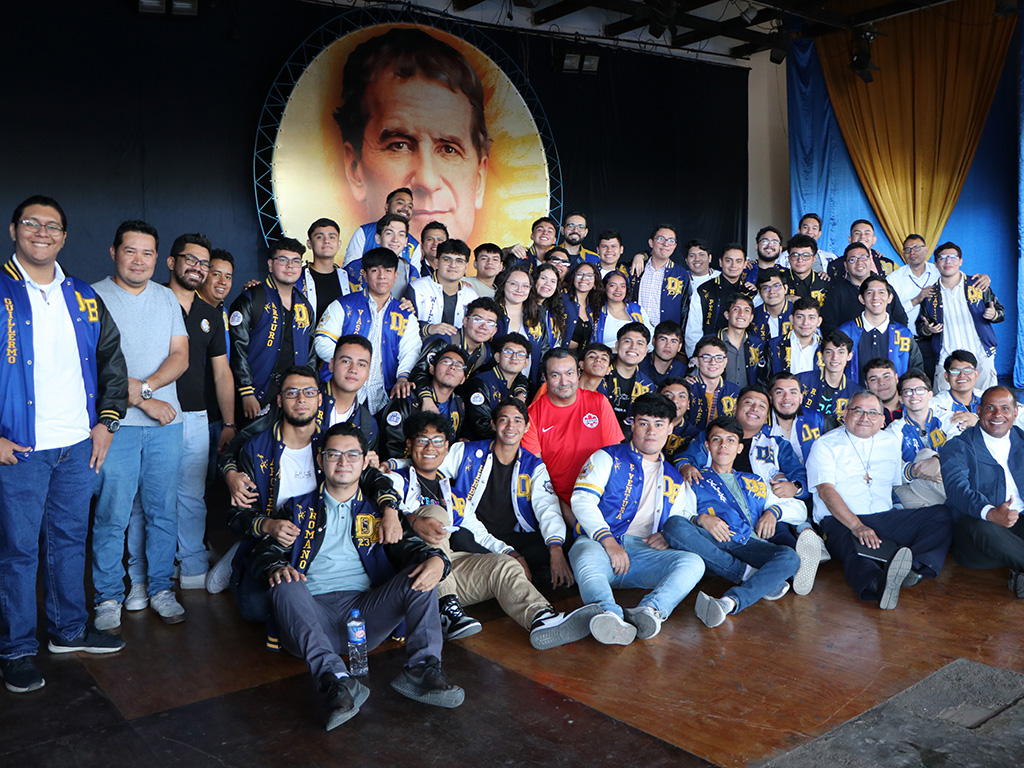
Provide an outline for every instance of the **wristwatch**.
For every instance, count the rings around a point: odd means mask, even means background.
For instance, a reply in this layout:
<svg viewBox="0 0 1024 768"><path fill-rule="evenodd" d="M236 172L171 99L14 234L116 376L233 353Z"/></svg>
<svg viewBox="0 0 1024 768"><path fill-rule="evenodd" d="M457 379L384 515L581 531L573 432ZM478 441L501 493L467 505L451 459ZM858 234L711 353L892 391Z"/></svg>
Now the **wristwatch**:
<svg viewBox="0 0 1024 768"><path fill-rule="evenodd" d="M116 418L106 416L98 418L98 423L104 425L111 434L116 433L120 427L120 421Z"/></svg>
<svg viewBox="0 0 1024 768"><path fill-rule="evenodd" d="M150 400L153 396L153 391L146 380L141 381L141 398L144 400Z"/></svg>

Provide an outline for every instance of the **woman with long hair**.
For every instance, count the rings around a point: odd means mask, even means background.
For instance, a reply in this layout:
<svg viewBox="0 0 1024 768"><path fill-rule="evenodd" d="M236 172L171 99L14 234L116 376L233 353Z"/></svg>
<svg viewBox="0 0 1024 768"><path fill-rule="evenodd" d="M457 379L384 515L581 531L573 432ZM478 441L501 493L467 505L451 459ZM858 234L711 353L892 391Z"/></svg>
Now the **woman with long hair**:
<svg viewBox="0 0 1024 768"><path fill-rule="evenodd" d="M604 305L604 284L599 278L599 270L596 265L586 262L580 262L569 271L564 280L562 296L565 318L565 329L563 335L563 345L571 349L581 349L589 343L593 332L594 319L599 315Z"/></svg>
<svg viewBox="0 0 1024 768"><path fill-rule="evenodd" d="M549 347L564 346L565 320L565 313L562 300L561 277L556 265L549 262L540 264L533 272L533 290L541 307L548 335L548 341Z"/></svg>
<svg viewBox="0 0 1024 768"><path fill-rule="evenodd" d="M602 343L614 349L617 343L617 334L620 328L630 322L641 322L649 328L653 339L653 327L646 313L639 304L628 300L629 291L627 278L622 272L614 271L607 274L604 280L605 304L595 322L592 340L597 343Z"/></svg>
<svg viewBox="0 0 1024 768"><path fill-rule="evenodd" d="M533 388L536 389L540 376L540 359L549 348L546 324L537 296L533 293L533 282L528 266L525 262L511 265L495 280L495 298L503 314L498 320L498 328L496 338L512 332L520 333L531 342L529 379Z"/></svg>

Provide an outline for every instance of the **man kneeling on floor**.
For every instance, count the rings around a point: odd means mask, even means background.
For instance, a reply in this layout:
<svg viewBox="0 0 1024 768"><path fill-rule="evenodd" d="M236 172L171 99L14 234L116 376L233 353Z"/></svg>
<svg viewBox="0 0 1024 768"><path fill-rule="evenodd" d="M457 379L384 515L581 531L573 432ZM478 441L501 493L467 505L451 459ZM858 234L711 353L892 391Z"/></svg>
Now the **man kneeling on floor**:
<svg viewBox="0 0 1024 768"><path fill-rule="evenodd" d="M801 557L791 548L768 541L785 511L798 516L805 514L804 503L794 498L779 498L763 479L754 474L734 471L733 465L743 446L744 427L733 416L719 416L710 423L706 432L705 446L709 454L710 466L693 486L697 501L697 509L690 521L672 517L664 524L663 535L671 548L697 553L712 571L738 584L717 600L700 591L696 603L696 615L709 627L720 626L729 614L737 613L761 599L778 600L789 590L788 579L795 576L801 564ZM812 559L811 582L821 552L817 540L807 555Z"/></svg>
<svg viewBox="0 0 1024 768"><path fill-rule="evenodd" d="M703 576L705 567L699 555L670 549L662 533L665 523L674 517L692 517L696 511L695 495L662 454L676 415L676 406L666 396L649 392L634 400L631 442L599 449L587 461L579 473L571 499L572 509L583 534L572 546L569 556L584 603L599 603L604 611L590 619L590 633L601 643L627 645L635 638L649 639L657 635L663 622ZM651 589L636 608L623 610L613 598L612 588L634 588Z"/></svg>
<svg viewBox="0 0 1024 768"><path fill-rule="evenodd" d="M404 621L408 663L391 685L398 693L420 702L447 708L458 707L464 700L464 690L449 683L440 661L442 638L435 587L451 568L443 553L411 535L392 545L379 544L380 510L359 492L359 476L367 464L367 441L358 427L342 423L328 429L316 460L325 474L322 489L288 500L275 514L289 519L302 530L294 544L285 548L270 536L259 543L253 559L253 574L270 580L273 615L285 649L306 661L329 711L326 727L330 730L356 715L370 691L351 676L339 654L347 639L347 621L352 610L357 608L365 619L367 649L374 649Z"/></svg>
<svg viewBox="0 0 1024 768"><path fill-rule="evenodd" d="M446 639L452 640L480 632L480 623L462 613L461 605L470 605L496 598L505 613L530 632L530 642L536 649L545 650L579 640L589 634L590 618L600 611L598 606L587 605L568 613L556 613L551 604L532 584L517 551L491 534L475 514L473 498L466 499L461 515L456 509L453 488L440 468L449 453L450 423L440 414L420 411L406 421L407 444L412 466L388 475L398 492L409 523L418 536L443 550L452 563L451 572L438 587L440 611ZM494 463L521 464L525 454L528 465L541 463L533 456L518 446L527 425L524 419L515 433L510 451L495 452L490 458L487 476L480 472L479 492L485 494L492 490L489 478L503 474ZM488 465L481 443L460 444L453 475L460 475L475 462ZM498 492L510 501L521 483L518 473L507 474L504 490ZM550 491L543 500L558 509ZM522 420L522 408L513 408Z"/></svg>

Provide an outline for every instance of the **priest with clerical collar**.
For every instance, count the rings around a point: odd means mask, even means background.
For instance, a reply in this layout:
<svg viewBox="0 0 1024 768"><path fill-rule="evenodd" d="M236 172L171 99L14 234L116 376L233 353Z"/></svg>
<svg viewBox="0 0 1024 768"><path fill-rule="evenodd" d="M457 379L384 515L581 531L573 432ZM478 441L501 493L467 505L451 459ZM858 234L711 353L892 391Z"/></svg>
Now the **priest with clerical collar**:
<svg viewBox="0 0 1024 768"><path fill-rule="evenodd" d="M935 577L941 569L952 537L952 518L947 507L940 505L909 509L893 509L892 489L919 477L935 480L941 477L938 459L934 457L913 464L902 461L900 435L883 429L883 405L876 394L863 389L850 398L844 427L832 430L815 441L807 460L808 484L814 496L813 518L823 532L830 555L843 563L847 580L862 600L878 601L882 609L896 608L901 587L914 585L923 577Z"/></svg>

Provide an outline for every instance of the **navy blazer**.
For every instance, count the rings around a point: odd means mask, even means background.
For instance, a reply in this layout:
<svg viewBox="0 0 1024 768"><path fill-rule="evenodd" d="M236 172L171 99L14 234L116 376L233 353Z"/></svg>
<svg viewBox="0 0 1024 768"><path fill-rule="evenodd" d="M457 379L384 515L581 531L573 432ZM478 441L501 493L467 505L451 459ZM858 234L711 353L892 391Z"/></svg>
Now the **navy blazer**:
<svg viewBox="0 0 1024 768"><path fill-rule="evenodd" d="M975 425L945 444L940 451L941 469L946 496L946 505L953 512L955 520L965 514L980 518L982 509L987 505L997 506L1008 499L1004 470L994 459L986 446L980 426ZM1014 425L1010 432L1009 470L1020 492L1024 492L1024 431Z"/></svg>

